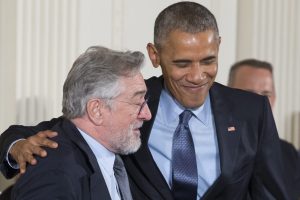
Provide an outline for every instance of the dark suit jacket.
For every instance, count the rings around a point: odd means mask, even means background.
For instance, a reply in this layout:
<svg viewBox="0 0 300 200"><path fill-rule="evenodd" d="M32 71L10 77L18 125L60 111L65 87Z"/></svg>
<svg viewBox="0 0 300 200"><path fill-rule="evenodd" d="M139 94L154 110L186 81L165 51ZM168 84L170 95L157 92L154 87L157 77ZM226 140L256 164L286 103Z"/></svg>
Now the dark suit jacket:
<svg viewBox="0 0 300 200"><path fill-rule="evenodd" d="M212 109L214 116L220 154L221 175L202 197L205 200L241 200L246 199L261 200L276 199L281 200L292 199L287 196L292 194L288 188L290 183L285 178L283 174L282 159L278 136L271 110L267 98L247 92L228 88L215 82L210 91ZM153 116L151 121L145 122L141 130L142 145L138 152L129 156L122 156L129 176L131 189L134 199L141 200L160 200L162 199L169 200L173 199L169 188L152 157L147 144L149 136L157 111L161 91L163 87L163 78L154 77L146 81L150 98L148 104ZM11 126L0 138L0 145L1 149L6 149L15 139L25 137L32 134L27 130L37 131L49 129L61 118L53 119L49 122L43 122L35 127ZM15 173L8 168L4 160L4 156L5 152L0 154L1 170L7 176L11 176ZM235 127L235 131L228 131L228 127Z"/></svg>
<svg viewBox="0 0 300 200"><path fill-rule="evenodd" d="M68 119L63 119L51 129L58 132L58 136L53 139L58 142L59 145L57 149L47 149L48 157L42 159L38 159L38 164L34 166L28 166L25 174L18 179L12 191L12 199L33 200L48 200L58 199L65 200L98 200L100 199L107 200L111 199L103 177L95 156L75 126Z"/></svg>
<svg viewBox="0 0 300 200"><path fill-rule="evenodd" d="M292 181L292 186L291 188L293 193L297 198L297 200L300 200L300 157L299 153L295 147L290 143L286 141L282 140L280 142L283 153L283 159L285 167L285 171L289 177Z"/></svg>
<svg viewBox="0 0 300 200"><path fill-rule="evenodd" d="M241 200L249 198L256 200L278 199L282 200L287 199L294 199L288 197L291 193L287 187L288 182L283 175L283 170L279 140L269 103L267 98L255 94L233 89L214 83L210 91L211 103L217 135L220 155L221 175L202 197L202 199L209 200ZM143 143L138 152L130 156L123 157L130 178L132 190L136 199L147 199L158 200L162 199L171 200L172 196L169 188L164 178L160 172L151 154L147 144L154 120L157 112L160 94L163 86L163 79L154 77L146 81L150 96L150 100L148 104L153 116L151 121L145 122L141 130ZM235 131L228 132L228 127L235 127Z"/></svg>

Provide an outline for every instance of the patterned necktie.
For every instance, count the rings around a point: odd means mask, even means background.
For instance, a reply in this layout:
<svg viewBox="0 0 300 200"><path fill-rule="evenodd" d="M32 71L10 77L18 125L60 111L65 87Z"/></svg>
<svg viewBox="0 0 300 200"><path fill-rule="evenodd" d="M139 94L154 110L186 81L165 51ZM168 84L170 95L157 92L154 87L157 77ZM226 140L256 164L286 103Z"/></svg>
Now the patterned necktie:
<svg viewBox="0 0 300 200"><path fill-rule="evenodd" d="M120 198L123 200L132 200L131 192L130 190L128 178L124 165L124 164L120 156L118 155L116 155L114 165L113 167L116 180L117 180L118 186L120 193Z"/></svg>
<svg viewBox="0 0 300 200"><path fill-rule="evenodd" d="M172 190L173 196L175 200L196 200L197 196L198 179L196 159L194 144L188 123L192 115L192 111L186 110L180 114L179 119L179 123L176 129L173 137L172 156Z"/></svg>

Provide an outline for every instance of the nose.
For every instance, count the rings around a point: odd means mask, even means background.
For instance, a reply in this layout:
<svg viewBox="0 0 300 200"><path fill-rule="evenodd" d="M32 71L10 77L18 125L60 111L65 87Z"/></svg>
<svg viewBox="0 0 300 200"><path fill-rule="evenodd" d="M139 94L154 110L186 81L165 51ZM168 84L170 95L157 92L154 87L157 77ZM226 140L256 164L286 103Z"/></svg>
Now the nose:
<svg viewBox="0 0 300 200"><path fill-rule="evenodd" d="M142 109L138 116L138 118L144 121L147 121L151 119L152 115L147 103L146 104Z"/></svg>
<svg viewBox="0 0 300 200"><path fill-rule="evenodd" d="M200 64L196 63L198 64L193 64L191 67L187 76L187 80L191 82L196 84L200 82L202 82L200 81L206 78L206 75L201 68Z"/></svg>

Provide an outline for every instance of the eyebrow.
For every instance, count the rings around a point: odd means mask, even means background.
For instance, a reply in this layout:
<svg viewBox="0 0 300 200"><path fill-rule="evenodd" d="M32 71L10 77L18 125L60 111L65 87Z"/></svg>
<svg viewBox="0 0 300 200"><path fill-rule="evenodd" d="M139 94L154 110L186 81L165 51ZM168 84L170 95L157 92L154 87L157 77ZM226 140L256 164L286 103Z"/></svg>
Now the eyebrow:
<svg viewBox="0 0 300 200"><path fill-rule="evenodd" d="M146 94L147 92L147 90L142 90L135 92L132 97L134 98L134 97L138 96L142 96Z"/></svg>
<svg viewBox="0 0 300 200"><path fill-rule="evenodd" d="M177 60L173 60L173 63L182 63L193 62L191 60L183 59L179 59Z"/></svg>
<svg viewBox="0 0 300 200"><path fill-rule="evenodd" d="M172 61L174 62L172 63L183 63L194 62L192 60L186 59L177 59ZM200 62L209 60L216 59L216 56L209 56L207 57L206 57L200 60Z"/></svg>
<svg viewBox="0 0 300 200"><path fill-rule="evenodd" d="M204 61L209 60L216 59L216 56L210 56L206 57L203 59L201 60Z"/></svg>

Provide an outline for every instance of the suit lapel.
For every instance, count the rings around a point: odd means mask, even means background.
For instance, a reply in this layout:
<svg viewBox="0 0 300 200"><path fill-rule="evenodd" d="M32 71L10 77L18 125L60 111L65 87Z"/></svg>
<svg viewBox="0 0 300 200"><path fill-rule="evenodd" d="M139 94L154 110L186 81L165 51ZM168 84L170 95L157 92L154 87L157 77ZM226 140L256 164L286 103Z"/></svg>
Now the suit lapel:
<svg viewBox="0 0 300 200"><path fill-rule="evenodd" d="M111 200L111 198L105 183L105 181L101 172L96 172L90 176L90 186L91 200L97 200L102 199L107 200Z"/></svg>
<svg viewBox="0 0 300 200"><path fill-rule="evenodd" d="M90 187L88 188L87 189L91 196L91 200L96 200L100 199L111 200L111 198L109 192L107 188L106 183L99 166L97 160L92 151L84 139L81 135L78 130L70 121L66 120L65 119L63 127L64 125L65 132L72 141L74 143L81 149L88 158L87 160L91 166L91 171L92 171L88 182Z"/></svg>
<svg viewBox="0 0 300 200"><path fill-rule="evenodd" d="M204 195L202 199L211 199L211 197L217 194L224 189L226 185L226 181L225 177L232 177L231 175L233 172L236 161L238 150L238 146L240 142L240 133L241 127L239 123L233 115L232 111L233 109L229 99L227 99L226 95L226 91L221 87L225 87L215 82L213 86L210 91L212 111L214 116L216 131L218 142L220 159L220 163L221 173L219 177Z"/></svg>

